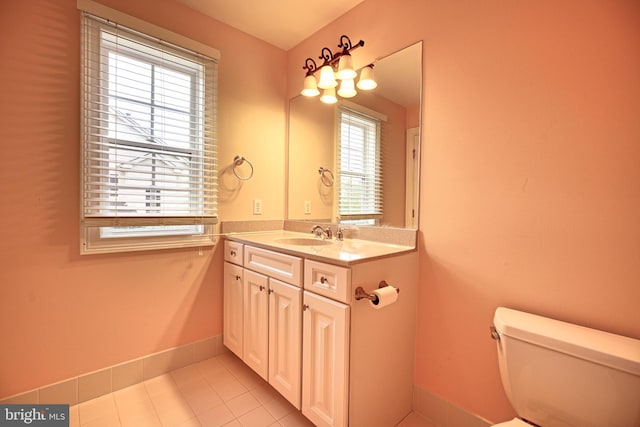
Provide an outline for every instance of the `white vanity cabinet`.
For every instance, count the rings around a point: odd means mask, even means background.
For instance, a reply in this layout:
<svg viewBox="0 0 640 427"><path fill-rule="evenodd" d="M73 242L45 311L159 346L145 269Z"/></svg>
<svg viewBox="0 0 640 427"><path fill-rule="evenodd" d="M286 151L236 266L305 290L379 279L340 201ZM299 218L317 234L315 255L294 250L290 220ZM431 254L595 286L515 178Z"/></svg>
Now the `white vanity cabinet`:
<svg viewBox="0 0 640 427"><path fill-rule="evenodd" d="M249 245L246 238L244 245L230 240L225 248L224 344L256 371L318 427L332 427L389 426L396 425L412 410L414 350L417 288L417 253L413 251L374 257L347 263L338 259L302 254L298 257ZM355 288L360 287L370 295L383 281L400 289L399 297L392 304L382 307L375 306L367 299L355 300Z"/></svg>
<svg viewBox="0 0 640 427"><path fill-rule="evenodd" d="M284 254L244 245L230 241L225 241L223 337L223 343L257 373L268 382L298 409L300 408L301 358L301 312L302 292L301 285L302 259Z"/></svg>

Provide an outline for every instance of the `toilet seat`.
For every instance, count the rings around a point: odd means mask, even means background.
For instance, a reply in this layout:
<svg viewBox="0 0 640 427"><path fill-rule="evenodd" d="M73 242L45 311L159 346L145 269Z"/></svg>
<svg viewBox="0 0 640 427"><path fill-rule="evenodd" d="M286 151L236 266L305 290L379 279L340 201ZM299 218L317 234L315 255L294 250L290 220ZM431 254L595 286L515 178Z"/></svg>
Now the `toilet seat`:
<svg viewBox="0 0 640 427"><path fill-rule="evenodd" d="M521 419L517 418L512 419L512 420L497 424L493 425L493 427L532 427L532 425L527 423Z"/></svg>

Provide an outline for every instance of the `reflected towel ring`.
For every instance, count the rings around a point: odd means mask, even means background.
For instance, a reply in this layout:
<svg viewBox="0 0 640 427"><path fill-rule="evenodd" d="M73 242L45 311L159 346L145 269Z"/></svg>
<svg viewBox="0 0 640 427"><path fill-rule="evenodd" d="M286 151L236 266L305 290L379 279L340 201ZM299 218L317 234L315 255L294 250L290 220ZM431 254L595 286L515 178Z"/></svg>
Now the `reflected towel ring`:
<svg viewBox="0 0 640 427"><path fill-rule="evenodd" d="M333 185L334 181L334 176L332 172L330 170L326 168L320 167L318 171L319 172L321 181L325 186L330 187Z"/></svg>
<svg viewBox="0 0 640 427"><path fill-rule="evenodd" d="M247 159L242 156L236 155L234 158L233 168L233 172L236 177L241 180L248 180L252 178L254 171L254 169L252 163ZM250 166L250 172L248 176L241 176L238 172L236 168L241 165L245 162Z"/></svg>

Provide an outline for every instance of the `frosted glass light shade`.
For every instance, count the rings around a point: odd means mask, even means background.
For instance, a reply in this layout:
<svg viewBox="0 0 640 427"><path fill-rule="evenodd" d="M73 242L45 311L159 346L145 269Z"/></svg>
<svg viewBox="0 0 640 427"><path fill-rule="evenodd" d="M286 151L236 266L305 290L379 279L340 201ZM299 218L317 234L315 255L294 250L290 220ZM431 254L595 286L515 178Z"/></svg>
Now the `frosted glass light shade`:
<svg viewBox="0 0 640 427"><path fill-rule="evenodd" d="M353 79L346 79L341 81L340 87L338 91L338 95L344 98L350 98L354 97L357 93L355 89L355 87Z"/></svg>
<svg viewBox="0 0 640 427"><path fill-rule="evenodd" d="M341 56L340 57L338 65L338 70L336 74L336 78L340 80L353 79L357 77L357 73L354 69L351 55L347 53Z"/></svg>
<svg viewBox="0 0 640 427"><path fill-rule="evenodd" d="M335 88L326 88L328 89L324 89L323 93L320 98L320 101L326 104L333 104L337 103L337 99L335 93Z"/></svg>
<svg viewBox="0 0 640 427"><path fill-rule="evenodd" d="M375 80L374 71L372 66L367 66L362 69L360 74L360 78L357 84L357 87L362 90L371 90L377 87L377 83Z"/></svg>
<svg viewBox="0 0 640 427"><path fill-rule="evenodd" d="M320 94L320 91L318 90L316 81L315 76L311 75L309 75L305 77L303 90L301 91L301 95L311 97L316 96Z"/></svg>
<svg viewBox="0 0 640 427"><path fill-rule="evenodd" d="M324 65L320 70L320 79L318 83L317 87L321 89L335 88L338 84L336 80L334 75L333 68L329 65Z"/></svg>

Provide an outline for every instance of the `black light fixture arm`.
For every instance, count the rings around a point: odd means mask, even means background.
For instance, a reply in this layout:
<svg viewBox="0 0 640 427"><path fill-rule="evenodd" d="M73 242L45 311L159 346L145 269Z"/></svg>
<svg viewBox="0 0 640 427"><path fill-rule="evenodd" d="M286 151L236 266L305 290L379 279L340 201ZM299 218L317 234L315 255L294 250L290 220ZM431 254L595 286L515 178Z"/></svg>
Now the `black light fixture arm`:
<svg viewBox="0 0 640 427"><path fill-rule="evenodd" d="M323 65L331 64L332 60L334 59L334 55L328 47L324 47L321 52L321 54L318 59L324 59L324 63Z"/></svg>
<svg viewBox="0 0 640 427"><path fill-rule="evenodd" d="M323 60L322 66L329 65L334 66L338 61L341 56L348 54L353 50L363 46L365 42L361 39L357 44L353 45L350 39L347 35L342 35L339 41L338 48L342 49L341 51L333 52L327 47L323 47L320 54L319 59ZM307 76L314 74L318 69L316 62L311 58L307 58L303 67Z"/></svg>
<svg viewBox="0 0 640 427"><path fill-rule="evenodd" d="M303 67L303 69L307 70L306 75L307 76L314 74L317 69L317 65L313 59L309 57L305 60L305 64Z"/></svg>
<svg viewBox="0 0 640 427"><path fill-rule="evenodd" d="M342 50L341 55L347 53L356 48L364 46L364 41L360 40L356 45L352 45L352 43L349 37L345 35L342 35L338 47L343 49Z"/></svg>

